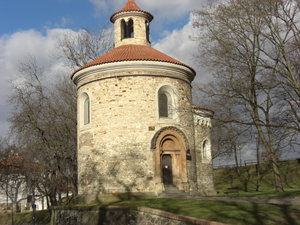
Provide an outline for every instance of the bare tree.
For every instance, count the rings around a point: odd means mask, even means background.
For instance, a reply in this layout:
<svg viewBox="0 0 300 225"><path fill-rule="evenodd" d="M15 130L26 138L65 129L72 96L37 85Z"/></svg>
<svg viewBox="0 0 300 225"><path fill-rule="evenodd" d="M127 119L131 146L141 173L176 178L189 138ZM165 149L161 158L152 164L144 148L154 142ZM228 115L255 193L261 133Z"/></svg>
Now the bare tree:
<svg viewBox="0 0 300 225"><path fill-rule="evenodd" d="M299 102L300 98L300 85L299 62L299 56L300 48L299 44L300 22L300 13L299 2L292 0L267 0L265 6L260 11L265 15L263 18L264 28L261 32L262 36L266 39L266 46L262 46L260 49L262 56L260 59L260 66L269 72L275 74L275 78L280 85L278 91L278 99L281 100L281 106L282 110L279 115L276 123L273 124L274 127L285 127L300 133L300 106Z"/></svg>
<svg viewBox="0 0 300 225"><path fill-rule="evenodd" d="M49 197L50 203L55 206L58 203L57 196L60 196L63 190L62 187L66 187L70 185L74 196L77 192L76 153L76 98L75 89L67 77L59 79L53 87L43 78L43 70L39 68L34 58L31 58L20 66L20 70L25 77L25 80L13 86L14 91L10 99L14 107L14 111L10 119L12 131L19 143L24 149L23 154L26 161L35 166L32 173L27 174L29 183L33 184L40 192Z"/></svg>
<svg viewBox="0 0 300 225"><path fill-rule="evenodd" d="M221 120L218 118L235 118L234 113L231 109L227 101L225 105L222 102L222 111L217 109L213 123L212 137L213 139L213 158L222 157L233 159L235 164L236 172L240 176L240 172L239 167L241 166L241 162L240 155L242 150L250 139L248 138L251 134L251 129L247 126L243 126L232 123L228 123ZM203 104L210 104L210 107L215 108L219 108L221 105L219 104L214 104L206 99L205 102L200 103Z"/></svg>
<svg viewBox="0 0 300 225"><path fill-rule="evenodd" d="M103 28L96 32L91 32L83 29L74 34L70 33L67 34L62 38L58 41L58 46L61 51L61 57L67 61L72 69L75 69L84 65L97 58L107 52L113 48L113 33L111 29L107 29Z"/></svg>
<svg viewBox="0 0 300 225"><path fill-rule="evenodd" d="M288 130L296 132L296 138L300 137L297 119L299 112L294 110L299 100L297 96L298 88L295 76L287 59L291 57L296 51L287 51L283 49L290 49L290 43L294 43L299 25L297 18L299 8L294 0L269 0L265 1L259 0L250 1L244 0L232 0L213 6L207 10L194 12L198 17L195 21L195 26L201 29L202 34L200 39L202 48L201 53L205 52L206 64L215 72L215 81L205 88L205 93L215 101L230 103L230 107L235 111L235 117L219 117L223 122L239 124L245 126L254 126L257 131L259 138L267 153L271 162L274 178L275 190L283 191L281 176L278 167L278 145L277 134L286 132ZM293 116L289 118L285 116L291 113L281 113L282 107L291 111ZM285 29L277 29L285 25ZM282 40L279 35L287 38ZM286 93L287 88L292 88Z"/></svg>
<svg viewBox="0 0 300 225"><path fill-rule="evenodd" d="M23 158L19 154L19 149L14 145L6 145L6 147L1 151L0 156L0 188L1 192L4 192L7 198L7 205L9 201L9 199L12 204L12 210L17 211L15 212L20 212L20 204L19 204L22 200L26 199L26 185L26 175L25 177L26 170Z"/></svg>
<svg viewBox="0 0 300 225"><path fill-rule="evenodd" d="M74 197L77 193L77 157L76 153L77 143L77 118L76 89L68 75L60 77L54 81L44 74L45 69L41 68L34 57L29 57L20 64L20 71L23 76L23 79L13 83L13 93L10 97L10 102L14 107L14 111L10 119L12 132L18 145L23 147L23 157L26 162L33 166L31 173L26 173L26 181L28 187L34 194L35 190L47 197L47 205L57 205L62 199L62 192L68 195L69 190ZM67 62L71 69L75 69L98 57L112 48L112 41L111 37L112 33L110 29L102 29L97 33L93 33L83 30L68 33L61 39L57 43L61 58Z"/></svg>

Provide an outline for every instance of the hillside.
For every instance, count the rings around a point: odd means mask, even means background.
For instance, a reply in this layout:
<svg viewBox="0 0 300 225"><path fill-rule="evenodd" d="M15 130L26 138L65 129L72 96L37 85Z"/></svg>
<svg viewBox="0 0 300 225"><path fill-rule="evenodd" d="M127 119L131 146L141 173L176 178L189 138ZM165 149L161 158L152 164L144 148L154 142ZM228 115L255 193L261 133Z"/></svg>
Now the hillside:
<svg viewBox="0 0 300 225"><path fill-rule="evenodd" d="M249 196L255 196L259 197L259 193L256 192L256 181L257 183L256 174L256 165L251 165L247 166L240 167L240 175L238 177L236 168L228 168L214 169L214 180L215 188L218 194L222 195ZM289 160L287 161L280 161L279 165L284 187L287 192L278 196L285 197L300 196L300 161L294 160ZM262 193L262 197L277 197L272 195L274 191L273 175L269 164L265 163L260 165L261 180L260 191Z"/></svg>

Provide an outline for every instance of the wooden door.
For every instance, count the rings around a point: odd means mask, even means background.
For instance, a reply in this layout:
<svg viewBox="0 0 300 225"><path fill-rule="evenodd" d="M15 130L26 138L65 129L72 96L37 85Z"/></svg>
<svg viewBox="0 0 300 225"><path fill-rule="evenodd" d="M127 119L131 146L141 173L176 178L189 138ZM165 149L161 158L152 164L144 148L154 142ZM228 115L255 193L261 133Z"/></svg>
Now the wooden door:
<svg viewBox="0 0 300 225"><path fill-rule="evenodd" d="M172 165L172 159L171 155L163 155L162 158L162 169L163 181L164 185L172 185L173 183Z"/></svg>

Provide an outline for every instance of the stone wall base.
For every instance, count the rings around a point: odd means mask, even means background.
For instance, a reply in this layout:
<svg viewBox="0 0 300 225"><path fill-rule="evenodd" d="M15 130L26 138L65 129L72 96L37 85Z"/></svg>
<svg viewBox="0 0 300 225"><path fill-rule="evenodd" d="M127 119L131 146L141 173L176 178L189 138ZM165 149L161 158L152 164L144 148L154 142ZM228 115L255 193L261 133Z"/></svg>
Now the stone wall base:
<svg viewBox="0 0 300 225"><path fill-rule="evenodd" d="M142 207L134 208L110 207L106 208L74 209L54 209L52 212L51 225L118 225L123 225L127 224L134 225L199 225L229 225L224 223L214 222L208 221L200 219L184 216L182 216L160 210Z"/></svg>
<svg viewBox="0 0 300 225"><path fill-rule="evenodd" d="M143 192L135 192L137 193L131 192L127 192L129 193L103 193L96 195L98 194L90 194L80 195L75 199L74 203L81 204L88 204L93 203L100 204L104 204L121 201L128 200L132 200L145 199L150 198L157 197L157 193Z"/></svg>

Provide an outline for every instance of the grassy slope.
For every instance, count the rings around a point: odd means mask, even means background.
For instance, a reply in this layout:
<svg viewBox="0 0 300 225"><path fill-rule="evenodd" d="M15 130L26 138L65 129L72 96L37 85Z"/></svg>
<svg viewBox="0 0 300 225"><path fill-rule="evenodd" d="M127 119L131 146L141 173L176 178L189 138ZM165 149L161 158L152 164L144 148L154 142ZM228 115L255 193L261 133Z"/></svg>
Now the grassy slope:
<svg viewBox="0 0 300 225"><path fill-rule="evenodd" d="M297 225L300 220L300 206L293 206L264 204L231 202L215 201L202 201L178 199L148 199L150 200L127 201L116 204L123 206L144 206L163 210L178 214L214 221L222 222L237 225Z"/></svg>
<svg viewBox="0 0 300 225"><path fill-rule="evenodd" d="M295 225L299 224L300 218L300 206L293 206L265 204L231 202L219 201L203 201L179 199L149 199L145 200L136 200L126 201L110 204L114 206L133 207L141 206L159 209L177 214L213 221L217 221L235 225ZM15 224L31 224L31 213L23 213L16 216ZM38 214L36 224L47 224L50 220L49 214L45 211ZM0 224L11 224L11 219L10 215L4 216L1 215L0 220ZM79 206L78 208L82 209L86 206ZM93 207L101 207L96 205Z"/></svg>
<svg viewBox="0 0 300 225"><path fill-rule="evenodd" d="M149 200L126 201L113 204L128 207L142 206L164 210L178 214L200 218L213 221L217 221L237 225L290 225L295 225L300 224L300 206L294 206L248 203L213 201L204 201L175 199L147 199ZM255 192L256 177L255 174L255 166L243 167L244 175L248 171L250 176L249 187L249 192L242 192L230 194L223 194L226 189L232 187L243 187L243 183L238 179L234 173L234 169L220 169L214 170L214 179L216 190L222 195L258 197L287 197L300 196L300 166L295 159L294 161L281 162L280 166L283 177L286 192L277 194L274 190L272 180L272 174L268 166L264 165L262 169L264 174L261 188L261 192ZM31 224L32 218L32 213L20 213L15 216L15 223L24 223ZM38 211L36 216L38 224L48 224L50 220L50 214L46 211ZM0 215L0 224L11 224L11 215ZM81 206L79 208L83 208L86 206Z"/></svg>
<svg viewBox="0 0 300 225"><path fill-rule="evenodd" d="M291 160L287 161L280 162L280 169L282 177L284 188L286 192L282 193L278 193L274 191L273 176L270 166L265 164L261 166L262 175L263 175L260 192L255 192L256 182L256 172L255 165L245 167L241 167L242 174L241 178L236 175L235 168L215 169L214 172L214 180L216 191L220 194L218 195L240 196L268 198L273 197L291 197L300 196L300 164L295 160ZM234 187L239 187L242 191L244 188L243 180L247 180L247 176L249 176L248 192L240 191L237 193L228 194L224 194L227 190L227 188Z"/></svg>

